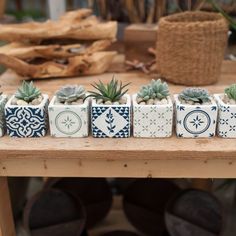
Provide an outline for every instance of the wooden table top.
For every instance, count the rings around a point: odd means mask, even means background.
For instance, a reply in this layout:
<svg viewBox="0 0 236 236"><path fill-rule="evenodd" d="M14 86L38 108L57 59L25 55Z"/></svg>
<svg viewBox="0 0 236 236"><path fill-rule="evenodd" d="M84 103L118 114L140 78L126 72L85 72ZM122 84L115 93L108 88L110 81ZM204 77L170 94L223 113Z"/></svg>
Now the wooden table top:
<svg viewBox="0 0 236 236"><path fill-rule="evenodd" d="M30 138L26 139L12 138L5 136L0 139L0 176L94 176L135 177L236 177L236 139L224 139L217 137L209 139L181 139L177 138L174 131L172 138L160 139L140 139L131 137L126 139L102 139L90 137L73 139L65 138L53 138L48 136L41 138ZM105 82L111 80L112 72L101 75L77 78L60 79L40 80L35 81L36 85L40 88L42 92L51 95L61 86L67 84L83 84L88 90L92 82L100 79ZM219 93L223 91L225 87L232 83L236 82L236 62L225 61L223 65L221 79L216 85L207 86L208 90L213 93ZM124 82L131 82L130 89L130 94L137 92L140 86L150 81L150 76L137 72L130 73L118 73L116 77ZM0 77L0 82L1 88L5 93L12 94L20 83L19 78L11 72L7 72ZM180 92L184 87L170 84L170 90L172 94Z"/></svg>

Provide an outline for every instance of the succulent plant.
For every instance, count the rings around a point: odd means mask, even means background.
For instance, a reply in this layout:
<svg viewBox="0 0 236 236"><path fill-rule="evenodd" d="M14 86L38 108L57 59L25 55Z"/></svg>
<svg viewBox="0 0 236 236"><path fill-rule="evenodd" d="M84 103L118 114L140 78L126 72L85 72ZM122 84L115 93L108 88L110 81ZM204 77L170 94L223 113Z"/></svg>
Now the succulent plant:
<svg viewBox="0 0 236 236"><path fill-rule="evenodd" d="M90 91L89 90L90 94L89 96L94 98L97 100L101 99L104 102L110 101L111 102L118 102L128 91L128 89L125 89L130 83L123 85L122 82L118 83L120 82L113 77L112 80L107 84L105 86L103 82L99 81L99 83L95 83L91 85L97 90L95 91Z"/></svg>
<svg viewBox="0 0 236 236"><path fill-rule="evenodd" d="M210 96L207 90L200 88L185 88L179 95L179 99L182 100L186 101L186 102L190 101L196 103L200 103L200 104L211 101L210 100Z"/></svg>
<svg viewBox="0 0 236 236"><path fill-rule="evenodd" d="M236 102L236 84L232 84L231 86L225 89L225 92L228 98L231 99L235 100Z"/></svg>
<svg viewBox="0 0 236 236"><path fill-rule="evenodd" d="M168 85L166 82L162 82L160 79L156 80L153 79L150 84L141 87L141 88L137 95L138 98L141 98L141 101L145 101L145 102L149 100L150 99L156 99L160 100L169 96L169 90Z"/></svg>
<svg viewBox="0 0 236 236"><path fill-rule="evenodd" d="M61 103L69 104L79 99L84 99L86 96L86 91L83 86L73 85L68 85L63 87L58 91L56 93L57 100Z"/></svg>
<svg viewBox="0 0 236 236"><path fill-rule="evenodd" d="M30 82L23 81L22 86L19 88L18 89L15 95L16 98L22 100L23 100L28 103L29 103L40 96L41 95L41 91L37 88L34 85L32 81Z"/></svg>

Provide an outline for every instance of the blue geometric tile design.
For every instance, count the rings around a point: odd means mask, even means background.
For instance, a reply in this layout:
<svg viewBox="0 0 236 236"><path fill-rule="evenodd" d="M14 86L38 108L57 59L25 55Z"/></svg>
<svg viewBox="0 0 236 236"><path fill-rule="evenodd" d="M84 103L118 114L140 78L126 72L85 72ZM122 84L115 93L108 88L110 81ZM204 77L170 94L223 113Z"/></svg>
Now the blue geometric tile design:
<svg viewBox="0 0 236 236"><path fill-rule="evenodd" d="M23 106L6 106L5 109L6 124L7 130L7 134L12 137L40 137L45 136L47 129L47 109L48 101L43 105L45 106L35 108L31 107Z"/></svg>

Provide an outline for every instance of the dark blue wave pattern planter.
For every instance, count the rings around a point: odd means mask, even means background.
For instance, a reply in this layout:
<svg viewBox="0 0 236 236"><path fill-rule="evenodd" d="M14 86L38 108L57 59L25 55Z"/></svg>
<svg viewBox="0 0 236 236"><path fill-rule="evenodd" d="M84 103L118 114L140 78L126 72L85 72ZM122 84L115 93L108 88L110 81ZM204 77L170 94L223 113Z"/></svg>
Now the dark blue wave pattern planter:
<svg viewBox="0 0 236 236"><path fill-rule="evenodd" d="M24 138L29 137L41 137L46 135L47 129L47 123L48 117L47 113L48 99L48 95L43 94L43 101L38 105L27 105L25 106L11 105L11 102L14 97L14 96L11 97L7 103L5 107L5 113L7 133L9 136L14 137Z"/></svg>
<svg viewBox="0 0 236 236"><path fill-rule="evenodd" d="M215 136L215 135L217 120L218 107L216 103L212 97L211 100L211 104L195 105L183 104L179 101L178 96L179 95L174 95L176 112L176 132L178 137L189 138L209 138Z"/></svg>
<svg viewBox="0 0 236 236"><path fill-rule="evenodd" d="M218 135L223 138L236 138L236 105L228 104L224 103L222 99L224 96L224 94L215 94L214 97L215 97L218 104L219 110L218 126L217 131Z"/></svg>
<svg viewBox="0 0 236 236"><path fill-rule="evenodd" d="M97 104L95 99L92 100L91 116L92 128L92 135L97 138L103 138L107 137L114 138L126 138L130 137L130 128L131 122L130 118L131 108L131 100L129 95L125 95L127 99L127 103L126 104L118 105L111 105Z"/></svg>
<svg viewBox="0 0 236 236"><path fill-rule="evenodd" d="M0 137L2 137L4 135L5 131L5 121L4 108L7 101L7 96L5 95L0 95Z"/></svg>

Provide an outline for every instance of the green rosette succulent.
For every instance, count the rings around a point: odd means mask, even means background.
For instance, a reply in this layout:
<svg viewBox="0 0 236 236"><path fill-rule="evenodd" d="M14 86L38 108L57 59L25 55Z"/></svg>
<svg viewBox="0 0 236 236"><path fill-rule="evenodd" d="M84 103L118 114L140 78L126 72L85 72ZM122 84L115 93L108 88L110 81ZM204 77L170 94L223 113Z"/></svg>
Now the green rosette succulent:
<svg viewBox="0 0 236 236"><path fill-rule="evenodd" d="M73 85L66 85L56 92L56 97L57 99L60 103L69 104L76 101L76 100L81 99L85 99L86 95L86 91L83 86Z"/></svg>
<svg viewBox="0 0 236 236"><path fill-rule="evenodd" d="M191 102L203 104L203 103L211 101L210 100L210 96L207 90L206 89L198 88L185 88L179 95L179 99L187 102L191 101Z"/></svg>
<svg viewBox="0 0 236 236"><path fill-rule="evenodd" d="M225 89L225 93L229 99L234 99L232 100L236 101L236 84L232 84L231 86Z"/></svg>
<svg viewBox="0 0 236 236"><path fill-rule="evenodd" d="M30 82L23 81L22 86L19 88L18 89L15 95L16 98L22 100L23 100L28 103L32 102L33 100L37 98L41 95L41 91L37 88L34 85L32 81Z"/></svg>

